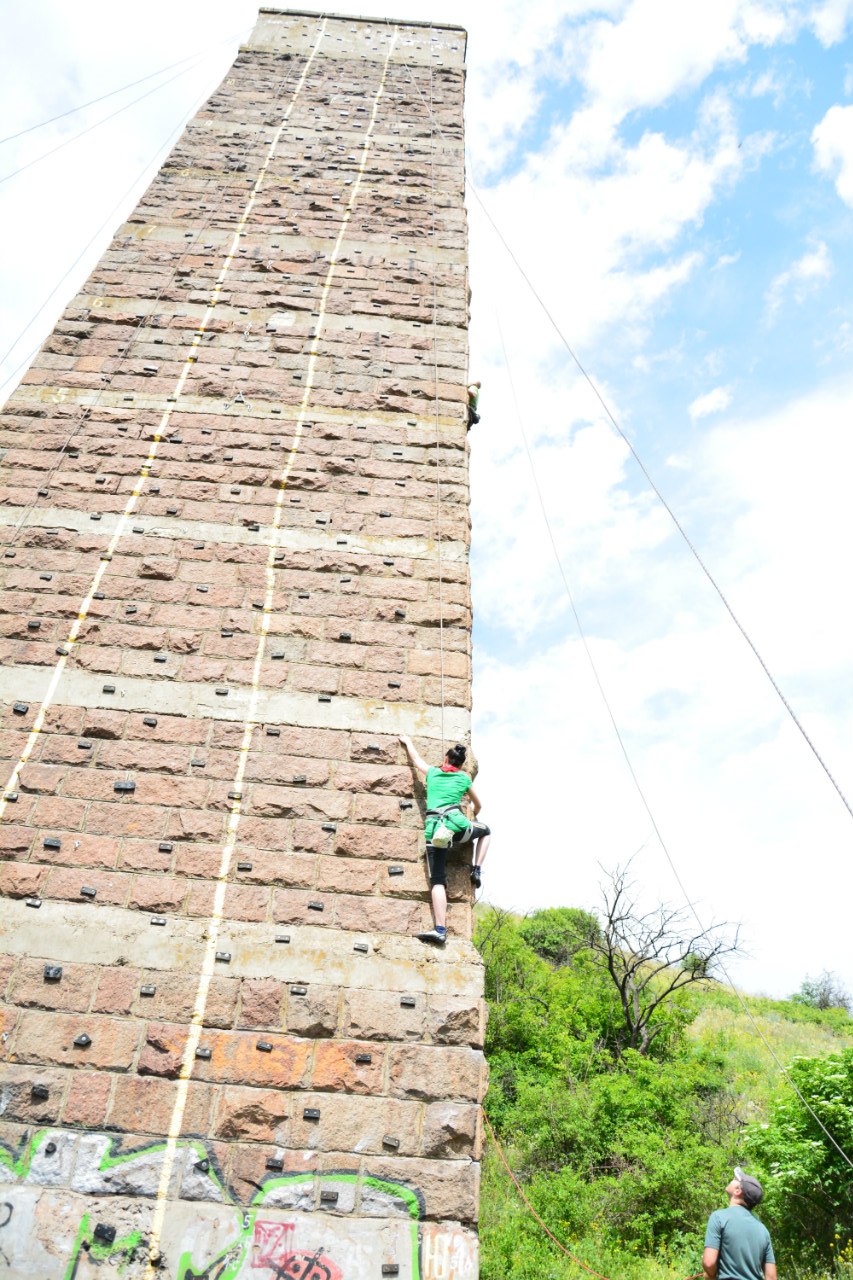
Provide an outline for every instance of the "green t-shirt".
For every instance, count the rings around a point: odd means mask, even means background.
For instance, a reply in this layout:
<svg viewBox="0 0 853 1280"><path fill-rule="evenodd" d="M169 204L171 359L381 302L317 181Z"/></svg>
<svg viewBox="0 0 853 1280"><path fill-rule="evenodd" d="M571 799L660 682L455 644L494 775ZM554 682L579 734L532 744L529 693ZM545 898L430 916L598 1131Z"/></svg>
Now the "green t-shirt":
<svg viewBox="0 0 853 1280"><path fill-rule="evenodd" d="M719 1250L717 1280L763 1280L765 1262L774 1263L775 1259L768 1230L745 1206L735 1205L710 1214L705 1239L705 1246Z"/></svg>
<svg viewBox="0 0 853 1280"><path fill-rule="evenodd" d="M438 808L459 802L472 785L472 778L464 772L460 771L446 773L436 767L429 767L426 776L426 800L428 809Z"/></svg>

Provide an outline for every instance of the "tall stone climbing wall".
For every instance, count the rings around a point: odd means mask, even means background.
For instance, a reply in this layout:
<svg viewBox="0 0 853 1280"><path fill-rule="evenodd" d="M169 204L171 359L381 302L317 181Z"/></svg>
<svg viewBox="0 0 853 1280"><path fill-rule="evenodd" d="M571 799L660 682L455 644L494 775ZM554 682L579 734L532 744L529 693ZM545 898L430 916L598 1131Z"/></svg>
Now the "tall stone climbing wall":
<svg viewBox="0 0 853 1280"><path fill-rule="evenodd" d="M422 799L397 737L409 732L428 759L469 734L470 666L466 412L467 292L462 119L465 38L462 30L262 10L254 34L64 314L1 416L0 617L3 782L0 938L0 1273L14 1280L122 1277L464 1280L475 1277L481 1097L484 1091L482 970L471 944L471 893L465 867L452 871L448 948L436 953L411 936L431 922L422 852Z"/></svg>

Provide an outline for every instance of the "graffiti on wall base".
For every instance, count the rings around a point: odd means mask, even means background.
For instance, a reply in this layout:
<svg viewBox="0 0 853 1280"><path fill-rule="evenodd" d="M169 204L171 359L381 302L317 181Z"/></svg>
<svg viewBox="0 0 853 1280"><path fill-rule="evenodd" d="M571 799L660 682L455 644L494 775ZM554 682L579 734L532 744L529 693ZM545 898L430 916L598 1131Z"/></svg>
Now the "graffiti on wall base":
<svg viewBox="0 0 853 1280"><path fill-rule="evenodd" d="M401 1280L477 1280L476 1240L471 1232L423 1220L423 1198L415 1187L344 1170L315 1173L272 1174L261 1183L249 1204L242 1204L226 1181L212 1151L199 1139L188 1139L178 1144L192 1189L174 1202L171 1248L164 1251L163 1277L172 1280L356 1280L362 1264L397 1263ZM125 1215L129 1196L136 1222L157 1186L164 1142L123 1150L120 1136L44 1129L27 1133L15 1152L0 1144L0 1179L9 1185L26 1183L32 1195L42 1183L56 1195L58 1184L46 1172L79 1144L85 1151L86 1171L85 1192L91 1196L123 1197ZM148 1256L144 1230L119 1221L121 1213L116 1209L112 1225L93 1210L83 1214L62 1266L48 1280L88 1280L102 1270L134 1280ZM15 1191L0 1200L0 1262L12 1269L4 1243L15 1238L8 1228L15 1212ZM369 1219L354 1213L358 1190L372 1202ZM313 1212L316 1182L322 1184L321 1213ZM334 1216L322 1211L326 1197L338 1207Z"/></svg>

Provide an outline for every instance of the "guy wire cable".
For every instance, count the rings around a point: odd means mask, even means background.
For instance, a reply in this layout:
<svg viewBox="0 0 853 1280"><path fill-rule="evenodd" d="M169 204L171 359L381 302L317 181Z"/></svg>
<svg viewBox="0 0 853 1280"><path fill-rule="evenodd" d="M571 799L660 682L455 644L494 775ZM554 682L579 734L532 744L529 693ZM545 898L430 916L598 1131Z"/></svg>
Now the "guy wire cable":
<svg viewBox="0 0 853 1280"><path fill-rule="evenodd" d="M710 573L705 566L676 517L650 478L633 447L610 412L590 377L583 368L539 296L515 258L506 242L491 219L473 182L466 174L466 182L471 188L476 198L517 268L536 297L563 342L604 406L607 413L617 431L623 438L644 474L648 477L654 491L670 515L677 528L682 535L714 588L722 600L731 616L749 644L761 664L777 693L825 772L839 794L852 818L853 810L805 731L745 631ZM726 968L721 963L720 968L745 1012L756 1033L762 1041L782 1074L806 1109L848 1165L853 1169L853 1162L839 1145L805 1098L767 1040L731 978ZM627 755L622 739L606 698L604 699L612 722L629 769L658 839L689 908L701 929L701 921L677 871L640 786ZM584 644L591 661L592 661L563 569L555 545L560 570L578 626L579 632L584 640ZM423 101L424 100L408 62L403 61L413 85ZM538 494L539 488L526 440L523 436L531 465ZM553 544L553 536L543 503L543 512ZM604 692L593 663L597 683L604 697ZM434 125L443 138L443 131L435 124L433 116ZM503 336L501 332L501 342L503 346ZM515 400L515 392L513 387L513 397ZM432 110L430 106L430 113L432 118Z"/></svg>
<svg viewBox="0 0 853 1280"><path fill-rule="evenodd" d="M47 119L38 122L5 137L0 140L1 145L66 118L78 112L145 82L189 61L205 56L219 45L243 34L242 30L233 33L200 54L194 53L116 88L95 98L71 108Z"/></svg>
<svg viewBox="0 0 853 1280"><path fill-rule="evenodd" d="M196 62L176 73L110 113L37 156L18 168L0 176L0 185L19 175L74 142L85 136L103 124L108 123L119 115L176 80L197 69L209 54L198 56Z"/></svg>
<svg viewBox="0 0 853 1280"><path fill-rule="evenodd" d="M823 771L837 793L849 815L853 820L853 807L812 740L727 598L673 510L652 478L635 447L619 423L606 401L560 328L557 322L521 265L490 213L472 179L466 175L466 183L470 188L484 215L578 369L590 386L614 429L628 448L638 467L669 516L699 566L764 672L778 697Z"/></svg>
<svg viewBox="0 0 853 1280"><path fill-rule="evenodd" d="M154 308L161 299L166 289L174 283L178 269L188 254L197 248L201 236L210 230L212 221L222 209L224 198L234 187L226 182L219 189L220 200L216 208L208 211L189 244L185 242L159 292L153 302ZM55 464L43 478L48 488L59 470L69 448L83 426L99 403L102 395L107 389L107 384L101 384L92 403L81 407L81 412L58 453ZM152 307L151 312L142 316L126 343L111 378L121 371L122 367L130 357L131 349L155 312ZM24 509L9 541L3 545L7 549L14 545L38 500L38 494ZM273 100L274 104L278 101L289 83L290 71L283 78ZM216 178L212 176L206 180L205 192ZM243 153L248 154L248 143Z"/></svg>
<svg viewBox="0 0 853 1280"><path fill-rule="evenodd" d="M682 880L635 770L605 691L577 610L551 525L524 425L496 303L494 312L516 417L544 522L579 635L618 743L636 790L653 828L655 834L689 910L702 931L706 931ZM785 1079L826 1137L852 1171L853 1161L839 1144L799 1089L788 1070L782 1063L734 983L725 965L721 962L719 967L755 1031Z"/></svg>
<svg viewBox="0 0 853 1280"><path fill-rule="evenodd" d="M92 245L142 179L148 169L171 143L173 138L181 132L186 122L185 118L175 129L171 130L165 140L159 144L155 151L91 237L69 267L12 343L0 357L0 368L27 332L64 282L88 251ZM21 368L25 367L41 345L37 347L10 374L3 378L4 383L12 380ZM209 94L205 92L189 118L194 115Z"/></svg>

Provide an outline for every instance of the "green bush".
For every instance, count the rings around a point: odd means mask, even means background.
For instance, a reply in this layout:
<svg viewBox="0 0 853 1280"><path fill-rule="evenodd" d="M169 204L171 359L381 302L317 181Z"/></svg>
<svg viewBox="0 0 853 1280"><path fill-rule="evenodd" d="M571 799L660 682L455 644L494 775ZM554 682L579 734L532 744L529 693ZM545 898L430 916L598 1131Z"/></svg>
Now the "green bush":
<svg viewBox="0 0 853 1280"><path fill-rule="evenodd" d="M801 1280L853 1280L853 1172L823 1139L815 1122L773 1073L736 996L716 986L679 992L654 1014L661 1029L649 1054L618 1049L619 1002L600 956L584 944L596 922L585 912L557 907L521 920L489 908L478 913L475 941L484 959L489 1016L486 1050L491 1072L486 1108L528 1197L551 1230L587 1264L614 1280L679 1280L698 1271L707 1214L726 1203L723 1191L735 1163L750 1163L764 1180L768 1194L762 1211L785 1269ZM577 1280L583 1273L563 1256L522 1204L498 1160L486 1154L481 1207L481 1280ZM799 1087L845 1150L853 1151L853 1048L795 1062L793 1072ZM777 1043L817 1047L849 1042L853 1021L842 1011L745 996L752 1015L785 1035ZM701 1035L686 1034L699 1014L707 1026ZM765 1124L745 1121L757 1113L770 1116Z"/></svg>
<svg viewBox="0 0 853 1280"><path fill-rule="evenodd" d="M853 1245L853 1170L797 1095L790 1089L773 1105L768 1123L750 1125L744 1137L745 1148L760 1172L767 1196L761 1214L784 1250L806 1250L811 1258L825 1261ZM791 1063L790 1074L796 1088L844 1152L853 1153L853 1048L822 1058L800 1058Z"/></svg>

